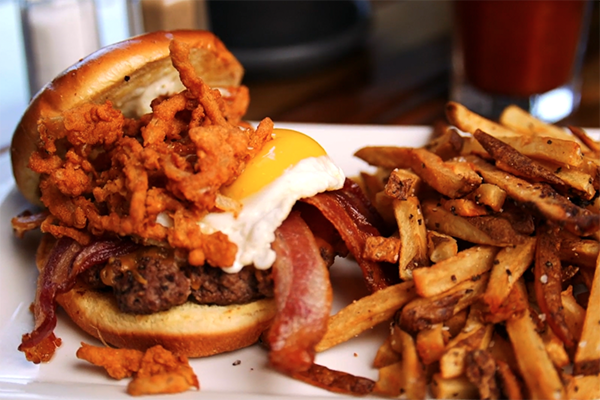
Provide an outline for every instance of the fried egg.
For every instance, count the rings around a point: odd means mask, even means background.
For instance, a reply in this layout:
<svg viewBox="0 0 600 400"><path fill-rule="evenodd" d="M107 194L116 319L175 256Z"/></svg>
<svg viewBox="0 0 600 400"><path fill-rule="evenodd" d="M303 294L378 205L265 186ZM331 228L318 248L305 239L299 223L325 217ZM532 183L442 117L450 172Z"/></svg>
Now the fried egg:
<svg viewBox="0 0 600 400"><path fill-rule="evenodd" d="M275 261L275 253L271 248L271 244L275 239L275 230L286 219L295 203L302 198L310 197L325 191L338 189L343 186L345 178L343 171L335 165L322 147L310 137L296 131L284 129L274 129L273 139L265 144L261 150L247 165L243 172L232 185L222 189L222 194L239 201L243 207L237 215L232 212L209 213L198 223L202 233L209 234L219 231L227 235L229 240L237 245L237 252L234 265L223 268L226 272L234 273L240 271L244 265L253 265L259 269L269 269Z"/></svg>

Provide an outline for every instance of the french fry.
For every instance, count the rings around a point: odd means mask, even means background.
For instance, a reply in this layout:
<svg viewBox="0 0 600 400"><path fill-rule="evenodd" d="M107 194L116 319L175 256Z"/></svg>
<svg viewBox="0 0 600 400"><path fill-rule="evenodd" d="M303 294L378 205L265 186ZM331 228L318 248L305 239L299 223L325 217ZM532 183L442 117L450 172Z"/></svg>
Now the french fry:
<svg viewBox="0 0 600 400"><path fill-rule="evenodd" d="M379 348L374 359L373 364L373 368L382 368L398 362L401 360L401 355L392 348L391 343L391 336L389 336Z"/></svg>
<svg viewBox="0 0 600 400"><path fill-rule="evenodd" d="M566 390L568 399L573 400L581 400L600 399L600 374L595 375L580 375L569 377L567 380Z"/></svg>
<svg viewBox="0 0 600 400"><path fill-rule="evenodd" d="M506 339L502 336L496 332L494 332L491 340L487 349L494 358L497 364L503 363L507 365L510 369L514 371L518 371L518 366L516 358L512 344Z"/></svg>
<svg viewBox="0 0 600 400"><path fill-rule="evenodd" d="M486 183L482 183L479 187L472 192L469 196L476 204L480 205L484 205L491 208L493 211L498 212L502 210L506 196L506 192L498 187L498 186Z"/></svg>
<svg viewBox="0 0 600 400"><path fill-rule="evenodd" d="M520 400L524 398L522 392L518 379L513 371L514 371L508 364L500 360L496 360L497 368L497 375L500 382L501 390L508 400Z"/></svg>
<svg viewBox="0 0 600 400"><path fill-rule="evenodd" d="M330 369L324 366L316 364L312 364L308 370L295 372L290 375L296 379L312 385L318 387L337 393L356 395L362 396L372 392L375 384L372 380L340 371Z"/></svg>
<svg viewBox="0 0 600 400"><path fill-rule="evenodd" d="M469 351L476 349L485 348L489 344L493 330L493 325L489 324L478 328L474 328L472 334L458 342L452 345L449 343L445 352L440 359L440 371L443 378L455 378L464 374L465 370L465 359Z"/></svg>
<svg viewBox="0 0 600 400"><path fill-rule="evenodd" d="M469 158L477 172L481 174L485 181L496 185L505 190L508 195L518 202L532 206L548 219L565 225L572 233L586 236L600 229L600 216L579 207L560 195L549 186L542 183L533 184L498 169L486 162L476 157Z"/></svg>
<svg viewBox="0 0 600 400"><path fill-rule="evenodd" d="M478 388L474 385L464 376L449 379L443 378L440 373L433 374L431 389L432 394L435 399L480 399Z"/></svg>
<svg viewBox="0 0 600 400"><path fill-rule="evenodd" d="M525 135L549 137L558 139L576 141L576 139L566 131L559 127L545 123L541 121L517 106L511 105L504 109L498 121L504 126L514 131ZM588 150L587 146L581 145L583 153Z"/></svg>
<svg viewBox="0 0 600 400"><path fill-rule="evenodd" d="M494 260L487 289L483 296L483 301L489 306L492 313L496 312L507 297L515 284L529 267L533 261L535 250L536 238L527 238L524 243L513 247L506 247L500 250Z"/></svg>
<svg viewBox="0 0 600 400"><path fill-rule="evenodd" d="M443 328L443 324L439 323L437 324L433 324L430 328L424 329L418 332L416 338L416 347L420 358L425 365L431 364L439 360L444 353L446 345L444 337L446 332Z"/></svg>
<svg viewBox="0 0 600 400"><path fill-rule="evenodd" d="M545 329L540 335L546 351L553 364L558 368L563 368L567 366L570 362L569 357L566 351L563 343L561 339L550 329Z"/></svg>
<svg viewBox="0 0 600 400"><path fill-rule="evenodd" d="M417 195L422 184L421 178L409 169L394 169L390 174L389 178L384 187L385 192L389 197L400 200L407 200L409 197Z"/></svg>
<svg viewBox="0 0 600 400"><path fill-rule="evenodd" d="M475 131L474 136L482 145L486 150L496 161L496 167L503 170L536 182L545 182L563 188L567 187L564 181L563 181L551 171L535 163L529 158L508 144L478 129Z"/></svg>
<svg viewBox="0 0 600 400"><path fill-rule="evenodd" d="M546 351L543 343L536 331L530 315L527 311L521 315L511 318L506 321L506 329L513 346L520 372L529 390L532 399L561 399L565 398L566 393L559 376Z"/></svg>
<svg viewBox="0 0 600 400"><path fill-rule="evenodd" d="M464 139L454 128L447 128L442 134L429 142L424 148L437 155L444 160L447 160L460 155L464 143Z"/></svg>
<svg viewBox="0 0 600 400"><path fill-rule="evenodd" d="M463 131L471 134L475 132L475 130L480 129L496 137L501 136L518 136L520 134L504 126L491 121L471 111L461 104L454 102L449 102L446 106L446 116L450 124L454 125Z"/></svg>
<svg viewBox="0 0 600 400"><path fill-rule="evenodd" d="M442 293L450 289L460 283L468 279L476 280L484 273L488 271L492 268L493 262L498 249L490 246L475 246L459 253L455 256L438 263L428 268L415 269L413 272L413 278L417 293L423 297L431 297Z"/></svg>
<svg viewBox="0 0 600 400"><path fill-rule="evenodd" d="M600 144L589 137L586 132L582 129L578 127L572 126L568 126L568 128L574 136L586 146L590 149L590 151L596 155L596 156L600 156Z"/></svg>
<svg viewBox="0 0 600 400"><path fill-rule="evenodd" d="M498 399L500 396L500 392L496 382L496 362L487 350L477 349L468 352L465 359L465 374L470 381L478 387L481 399Z"/></svg>
<svg viewBox="0 0 600 400"><path fill-rule="evenodd" d="M597 189L594 186L594 180L590 174L579 168L571 168L563 167L552 162L537 160L535 163L551 171L567 185L570 191L588 201L594 198Z"/></svg>
<svg viewBox="0 0 600 400"><path fill-rule="evenodd" d="M439 156L422 148L388 147L364 147L356 152L355 156L362 159L371 165L392 169L399 168L403 169L410 168L427 183L436 190L445 195L452 198L461 197L469 193L479 185L482 179L466 164L457 168L454 164L446 164Z"/></svg>
<svg viewBox="0 0 600 400"><path fill-rule="evenodd" d="M431 230L427 230L427 255L431 262L436 263L455 256L458 252L457 240L450 236Z"/></svg>
<svg viewBox="0 0 600 400"><path fill-rule="evenodd" d="M597 263L590 291L590 296L579 343L574 358L574 374L595 375L600 374L600 336L598 333L598 327L600 323L600 256Z"/></svg>
<svg viewBox="0 0 600 400"><path fill-rule="evenodd" d="M463 310L475 302L484 291L488 281L489 273L483 273L479 280L474 281L469 279L457 285L451 289L436 296L425 298L419 297L414 299L404 306L400 314L399 325L404 329L411 332L416 332L437 323L447 321L454 315Z"/></svg>
<svg viewBox="0 0 600 400"><path fill-rule="evenodd" d="M450 338L454 337L460 333L464 327L467 321L468 313L468 309L462 309L461 311L457 312L448 319L443 322L444 327L442 328L450 334Z"/></svg>
<svg viewBox="0 0 600 400"><path fill-rule="evenodd" d="M412 279L414 270L429 264L427 256L427 239L426 228L420 202L417 197L412 196L405 200L394 200L393 205L395 218L399 229L400 246L398 262L399 272L400 279L407 280Z"/></svg>
<svg viewBox="0 0 600 400"><path fill-rule="evenodd" d="M571 140L564 140L541 136L524 135L516 137L500 137L497 139L510 146L521 154L536 160L543 160L559 164L565 167L580 167L583 161L583 155L579 144ZM489 149L482 143L483 146L489 153Z"/></svg>
<svg viewBox="0 0 600 400"><path fill-rule="evenodd" d="M367 237L364 251L363 252L363 257L373 261L378 261L393 263L397 262L401 244L400 239L394 237L370 236L372 237Z"/></svg>
<svg viewBox="0 0 600 400"><path fill-rule="evenodd" d="M482 323L478 310L472 308L464 328L459 334L448 342L445 351L440 360L440 372L443 378L454 378L462 375L465 370L465 358L468 352L472 350L487 348L491 340L494 325Z"/></svg>
<svg viewBox="0 0 600 400"><path fill-rule="evenodd" d="M527 301L527 295L525 286L522 279L519 279L512 287L512 289L502 303L497 307L484 314L484 321L492 323L500 323L512 317L512 316L523 312L529 308L529 304ZM496 284L490 281L488 284L488 290L492 284Z"/></svg>
<svg viewBox="0 0 600 400"><path fill-rule="evenodd" d="M408 399L424 399L426 395L427 389L425 375L425 371L419 359L415 343L411 335L400 329L398 329L398 336L402 344L402 391Z"/></svg>
<svg viewBox="0 0 600 400"><path fill-rule="evenodd" d="M403 366L402 361L397 361L397 362L377 368L379 375L372 392L378 395L388 397L399 397L402 393L403 387L403 381L402 377L403 371Z"/></svg>
<svg viewBox="0 0 600 400"><path fill-rule="evenodd" d="M472 217L486 215L489 213L484 206L478 204L473 200L465 198L459 199L442 199L441 202L442 206L448 211L455 215L458 215L464 217Z"/></svg>
<svg viewBox="0 0 600 400"><path fill-rule="evenodd" d="M598 241L589 239L583 239L567 232L561 232L560 255L560 260L569 263L573 263L579 266L589 268L595 268L597 258L600 252L600 244Z"/></svg>
<svg viewBox="0 0 600 400"><path fill-rule="evenodd" d="M571 285L561 293L561 301L564 308L565 321L576 342L580 341L583 325L585 319L586 311L581 305L579 305L573 295L573 287Z"/></svg>
<svg viewBox="0 0 600 400"><path fill-rule="evenodd" d="M525 237L514 229L511 223L506 219L495 216L472 217L468 218L457 216L446 210L438 203L431 201L424 201L422 204L422 210L424 215L427 228L474 244L500 246L503 247L518 244L523 242Z"/></svg>
<svg viewBox="0 0 600 400"><path fill-rule="evenodd" d="M329 318L326 334L314 349L319 353L347 340L376 325L387 320L391 319L395 312L397 310L416 296L413 281L408 281L382 289L360 299L350 304Z"/></svg>
<svg viewBox="0 0 600 400"><path fill-rule="evenodd" d="M539 232L535 254L535 261L534 272L535 280L534 286L537 302L542 313L546 316L546 320L549 326L564 343L568 347L572 347L574 343L573 335L569 330L565 321L565 317L560 294L562 290L561 267L559 256L560 235L559 233L560 229L545 225L539 229Z"/></svg>

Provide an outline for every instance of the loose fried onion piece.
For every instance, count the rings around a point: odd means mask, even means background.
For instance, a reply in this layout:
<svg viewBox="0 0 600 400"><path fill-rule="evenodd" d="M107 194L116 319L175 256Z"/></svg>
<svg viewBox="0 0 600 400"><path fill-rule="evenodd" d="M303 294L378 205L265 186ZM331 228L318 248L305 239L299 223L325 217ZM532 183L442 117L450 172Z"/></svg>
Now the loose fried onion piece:
<svg viewBox="0 0 600 400"><path fill-rule="evenodd" d="M197 265L207 262L215 266L230 266L235 256L236 246L220 235L204 235L196 223L203 215L230 203L217 200L220 187L231 183L243 170L247 161L270 139L273 123L268 119L263 120L255 131L239 120L243 112L230 107L243 107L248 101L229 101L223 98L218 90L209 88L196 74L189 59L190 47L175 41L170 46L172 61L187 89L180 93L155 99L151 104L152 112L138 120L127 119L109 102L102 104L86 104L64 112L62 116L52 119L42 118L39 125L40 139L39 150L30 157L29 167L41 175L41 200L53 214L42 223L42 231L51 233L56 237L69 236L85 246L93 235L112 234L137 237L147 241L166 242L172 247L187 251L190 264ZM164 226L157 222L158 215L170 217L173 226ZM238 90L238 96L248 96L247 90Z"/></svg>
<svg viewBox="0 0 600 400"><path fill-rule="evenodd" d="M301 372L296 372L292 374L294 378L309 384L334 392L346 394L361 395L365 395L371 393L375 382L369 379L352 375L344 372L333 370L317 364L312 364L308 370Z"/></svg>
<svg viewBox="0 0 600 400"><path fill-rule="evenodd" d="M192 387L199 389L199 382L186 357L174 355L159 345L150 348L144 352L131 349L118 349L103 347L98 347L82 343L82 347L77 352L77 357L98 366L105 368L108 374L115 379L121 379L133 376L133 380L129 382L127 389L128 394L136 396L142 395L180 393L186 391Z"/></svg>

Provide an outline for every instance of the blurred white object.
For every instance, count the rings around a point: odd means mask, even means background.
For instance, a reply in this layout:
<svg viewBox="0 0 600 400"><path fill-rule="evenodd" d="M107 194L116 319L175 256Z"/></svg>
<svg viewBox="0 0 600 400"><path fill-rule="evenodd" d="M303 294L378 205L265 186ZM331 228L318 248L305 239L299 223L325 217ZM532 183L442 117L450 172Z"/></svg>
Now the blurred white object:
<svg viewBox="0 0 600 400"><path fill-rule="evenodd" d="M53 79L57 74L100 47L96 15L95 4L93 0L21 0L21 11L23 34L27 63L30 92L32 96L49 81Z"/></svg>

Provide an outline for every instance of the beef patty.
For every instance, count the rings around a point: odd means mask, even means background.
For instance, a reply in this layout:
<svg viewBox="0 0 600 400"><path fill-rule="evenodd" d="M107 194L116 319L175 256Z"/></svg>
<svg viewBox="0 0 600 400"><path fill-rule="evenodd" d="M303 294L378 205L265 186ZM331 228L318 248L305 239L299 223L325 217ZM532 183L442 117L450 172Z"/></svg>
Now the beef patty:
<svg viewBox="0 0 600 400"><path fill-rule="evenodd" d="M148 314L165 310L190 300L203 304L219 305L244 304L261 298L273 297L272 269L258 270L253 267L245 267L240 272L232 274L224 272L221 268L217 268L206 265L199 267L192 266L175 258L170 250L157 247L144 247L136 252L110 260L107 264L89 270L80 277L95 289L107 289L111 286L121 312L138 314Z"/></svg>

